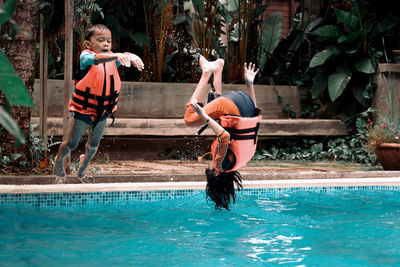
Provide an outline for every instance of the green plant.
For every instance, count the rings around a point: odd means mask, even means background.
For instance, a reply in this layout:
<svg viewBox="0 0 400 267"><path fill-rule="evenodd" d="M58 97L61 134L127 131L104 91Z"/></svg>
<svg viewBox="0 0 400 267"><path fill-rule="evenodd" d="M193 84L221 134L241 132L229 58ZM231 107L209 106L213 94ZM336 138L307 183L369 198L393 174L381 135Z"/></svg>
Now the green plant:
<svg viewBox="0 0 400 267"><path fill-rule="evenodd" d="M263 1L258 0L254 1L240 0L229 0L231 1L226 1L225 8L222 13L224 20L224 29L221 38L225 52L223 56L225 60L225 64L226 82L231 83L239 82L243 80L243 66L245 62L257 62L257 53L259 41L259 34L263 21L263 14L267 7L267 5L263 5Z"/></svg>
<svg viewBox="0 0 400 267"><path fill-rule="evenodd" d="M392 30L398 25L398 18L383 10L377 4L372 5L361 0L353 1L348 11L342 7L329 6L327 12L330 19L307 35L312 39L315 52L309 65L314 76L311 88L313 98L323 98L325 90L328 89L329 98L336 113L344 112L346 116L351 116L370 106L372 94L372 76L378 63L383 56L384 46L381 38L391 39Z"/></svg>
<svg viewBox="0 0 400 267"><path fill-rule="evenodd" d="M193 23L192 25L193 29L190 33L195 46L199 48L202 55L208 59L210 59L214 49L219 55L223 55L221 42L218 38L221 36L223 24L223 13L225 10L224 6L217 0L211 0L207 1L201 0L192 0L193 7L194 11L193 18Z"/></svg>
<svg viewBox="0 0 400 267"><path fill-rule="evenodd" d="M4 53L3 46L0 52L0 88L5 98L5 106L0 106L0 125L16 137L16 145L25 144L25 139L21 130L10 114L11 106L21 106L34 107L33 102L20 76L16 73ZM0 25L3 33L3 27L7 27L8 31L12 32L11 37L6 39L11 43L16 33L16 25L11 16L14 14L16 5L14 0L9 0L0 7Z"/></svg>
<svg viewBox="0 0 400 267"><path fill-rule="evenodd" d="M9 156L3 155L0 148L0 168L8 168L11 173L13 167L19 166L18 170L23 170L27 168L25 167L32 166L38 166L39 162L43 159L43 153L45 150L50 151L50 147L61 144L61 141L54 142L52 136L48 139L48 143L46 148L44 139L40 137L38 132L35 131L37 125L31 122L29 134L30 144L29 150L32 157L29 159L33 162L28 163L24 161L20 161L21 154L15 153ZM50 167L55 163L53 162Z"/></svg>
<svg viewBox="0 0 400 267"><path fill-rule="evenodd" d="M376 165L376 159L375 154L366 150L362 144L365 142L365 134L361 131L356 134L342 137L311 138L300 138L275 140L266 146L267 148L257 150L252 160L285 160L316 161L321 161L325 160L329 161L333 160L337 161L361 163L368 165ZM365 126L360 121L361 129Z"/></svg>
<svg viewBox="0 0 400 267"><path fill-rule="evenodd" d="M376 147L383 143L400 143L400 121L396 120L389 120L386 118L382 118L382 120L375 120L375 121L368 119L365 125L366 130L367 140L364 145L369 152L374 152Z"/></svg>

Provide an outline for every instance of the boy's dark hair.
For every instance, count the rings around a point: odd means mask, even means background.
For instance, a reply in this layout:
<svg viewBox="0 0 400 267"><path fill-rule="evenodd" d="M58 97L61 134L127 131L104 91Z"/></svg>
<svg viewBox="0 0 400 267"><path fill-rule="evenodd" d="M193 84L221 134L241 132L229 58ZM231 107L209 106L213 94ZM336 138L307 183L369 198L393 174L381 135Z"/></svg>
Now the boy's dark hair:
<svg viewBox="0 0 400 267"><path fill-rule="evenodd" d="M107 30L110 31L108 27L102 24L96 24L92 26L86 30L85 35L85 40L89 41L91 36L93 35L95 31L103 31Z"/></svg>
<svg viewBox="0 0 400 267"><path fill-rule="evenodd" d="M207 184L206 189L207 199L211 199L214 203L215 209L219 209L224 208L230 211L229 206L232 199L234 204L236 199L235 188L235 183L238 190L242 189L242 178L239 172L235 171L227 172L220 172L217 176L214 171L207 168L205 172L207 180Z"/></svg>

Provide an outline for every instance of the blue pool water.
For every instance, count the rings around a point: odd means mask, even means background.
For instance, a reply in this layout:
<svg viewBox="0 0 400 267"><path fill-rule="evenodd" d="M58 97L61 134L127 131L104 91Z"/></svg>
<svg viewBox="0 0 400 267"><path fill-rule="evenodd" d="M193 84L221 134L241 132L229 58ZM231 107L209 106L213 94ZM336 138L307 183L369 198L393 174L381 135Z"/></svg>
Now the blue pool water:
<svg viewBox="0 0 400 267"><path fill-rule="evenodd" d="M195 191L187 196L151 201L136 201L44 208L0 205L0 266L277 266L282 264L286 266L391 266L400 265L400 190L364 190L299 191L276 193L269 195L240 195L231 212L214 210L211 204L206 202L204 191Z"/></svg>

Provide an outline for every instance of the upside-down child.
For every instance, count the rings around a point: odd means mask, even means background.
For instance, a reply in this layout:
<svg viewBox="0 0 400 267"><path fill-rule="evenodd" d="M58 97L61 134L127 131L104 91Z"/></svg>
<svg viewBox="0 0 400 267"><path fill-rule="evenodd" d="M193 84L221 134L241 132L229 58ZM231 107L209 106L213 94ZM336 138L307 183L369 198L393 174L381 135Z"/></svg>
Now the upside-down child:
<svg viewBox="0 0 400 267"><path fill-rule="evenodd" d="M253 84L255 77L259 70L255 70L255 64L244 65L244 75L247 91L230 91L222 94L222 73L224 61L221 59L211 62L200 56L200 66L202 71L202 75L198 84L190 100L186 105L185 124L191 127L198 127L206 123L213 131L217 135L211 147L212 160L205 172L207 180L207 185L206 189L207 197L213 201L216 209L226 208L228 211L231 200L235 202L236 196L235 191L235 187L242 188L242 178L240 174L237 170L248 162L253 157L258 139L257 135L261 120L260 110L256 107L256 101ZM215 93L209 93L208 102L203 108L200 102L205 95L210 76L213 75L213 85Z"/></svg>
<svg viewBox="0 0 400 267"><path fill-rule="evenodd" d="M100 23L89 28L85 33L85 43L86 49L80 54L80 74L81 78L76 84L72 99L70 101L68 108L70 112L73 112L73 117L71 121L70 130L66 139L60 146L54 164L54 173L57 177L56 182L61 183L65 182L66 174L64 167L64 159L70 152L76 149L85 130L89 127L88 139L85 148L85 154L80 155L80 162L77 177L83 182L85 182L85 173L91 160L94 156L100 143L106 124L106 118L116 112L118 99L121 83L117 68L121 65L127 67L134 66L141 72L144 67L142 60L134 54L126 52L122 53L114 53L111 51L112 41L112 35L110 30L105 26Z"/></svg>

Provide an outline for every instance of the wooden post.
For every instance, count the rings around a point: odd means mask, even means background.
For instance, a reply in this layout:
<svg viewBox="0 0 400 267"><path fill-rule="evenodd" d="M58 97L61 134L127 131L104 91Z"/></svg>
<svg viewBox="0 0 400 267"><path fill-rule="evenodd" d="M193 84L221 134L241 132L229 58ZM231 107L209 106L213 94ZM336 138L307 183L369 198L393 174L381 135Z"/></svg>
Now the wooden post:
<svg viewBox="0 0 400 267"><path fill-rule="evenodd" d="M40 29L40 112L39 110L40 119L39 134L41 138L43 138L46 149L48 142L47 137L47 121L48 109L47 86L48 64L48 40L46 36L42 27ZM43 161L47 163L48 159L47 151L45 148L43 156ZM40 18L40 22L43 23L43 16L41 13Z"/></svg>
<svg viewBox="0 0 400 267"><path fill-rule="evenodd" d="M63 142L67 138L70 126L71 116L70 112L68 110L68 104L72 96L72 86L73 50L73 27L74 5L74 0L65 0L65 43L64 76L64 99L63 122ZM70 172L70 154L65 159L64 164L66 173L69 174Z"/></svg>

